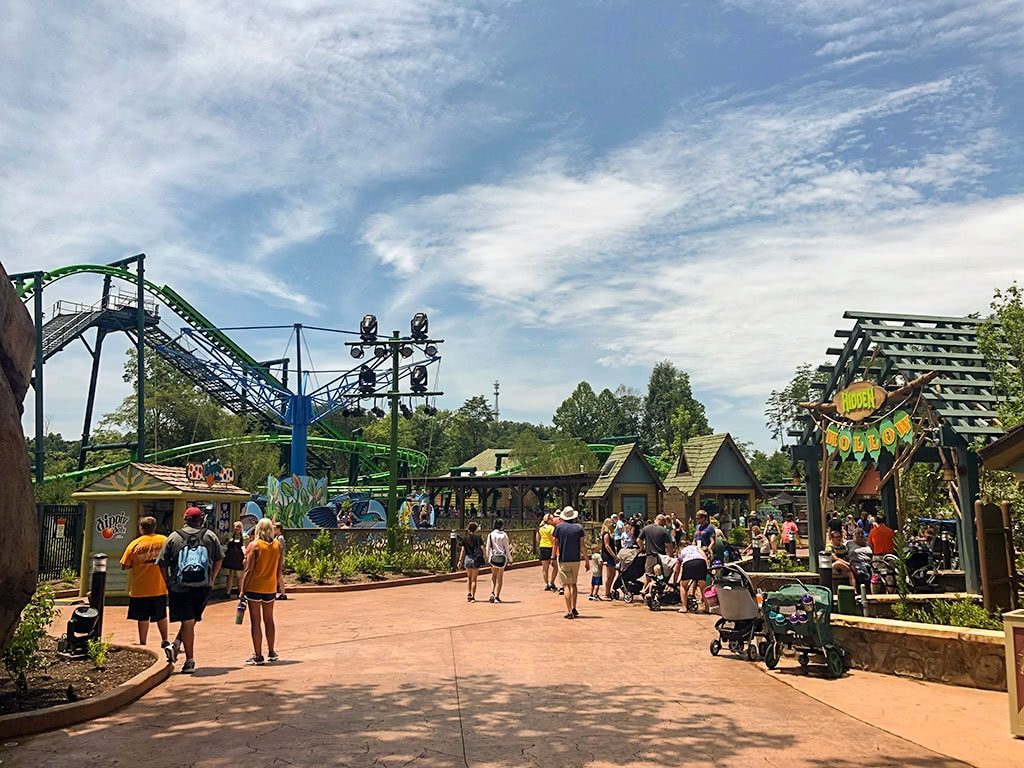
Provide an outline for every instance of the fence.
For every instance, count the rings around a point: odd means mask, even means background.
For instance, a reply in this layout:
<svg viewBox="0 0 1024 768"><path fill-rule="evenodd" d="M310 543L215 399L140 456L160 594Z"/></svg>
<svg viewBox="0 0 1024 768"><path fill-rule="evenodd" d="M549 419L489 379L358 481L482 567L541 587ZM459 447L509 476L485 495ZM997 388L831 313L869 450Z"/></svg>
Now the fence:
<svg viewBox="0 0 1024 768"><path fill-rule="evenodd" d="M357 528L341 529L296 528L285 530L286 547L304 549L309 547L321 530L329 531L336 551L342 552L354 549L366 549L376 551L385 551L387 544L387 529L361 529ZM410 546L413 552L439 558L444 562L448 562L451 549L451 535L461 536L463 532L443 529L402 531L403 536L407 535ZM505 528L509 537L513 561L517 562L537 558L536 528ZM588 543L598 541L599 525L588 523L585 526ZM482 534L486 535L487 531L482 529Z"/></svg>
<svg viewBox="0 0 1024 768"><path fill-rule="evenodd" d="M77 576L80 570L85 514L83 505L37 505L37 513L39 537L39 581L44 581L61 579L66 572L71 571Z"/></svg>

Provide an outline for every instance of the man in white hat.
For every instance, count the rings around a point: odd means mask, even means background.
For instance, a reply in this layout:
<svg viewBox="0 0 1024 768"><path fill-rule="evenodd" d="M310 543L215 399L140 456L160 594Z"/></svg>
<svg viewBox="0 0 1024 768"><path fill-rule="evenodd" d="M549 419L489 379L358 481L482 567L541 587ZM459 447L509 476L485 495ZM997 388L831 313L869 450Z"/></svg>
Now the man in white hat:
<svg viewBox="0 0 1024 768"><path fill-rule="evenodd" d="M564 595L567 611L564 618L573 619L580 615L577 609L578 587L578 578L581 561L587 571L591 567L583 545L585 534L583 527L578 521L579 513L570 506L566 506L558 515L562 521L555 529L553 536L554 540L554 553L558 567L560 579L564 588Z"/></svg>

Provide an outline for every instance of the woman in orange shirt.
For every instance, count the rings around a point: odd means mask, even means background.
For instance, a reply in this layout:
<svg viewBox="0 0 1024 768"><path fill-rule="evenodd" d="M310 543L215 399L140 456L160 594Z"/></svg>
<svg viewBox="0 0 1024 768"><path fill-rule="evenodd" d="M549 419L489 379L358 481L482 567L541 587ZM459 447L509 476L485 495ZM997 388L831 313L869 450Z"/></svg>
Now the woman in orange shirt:
<svg viewBox="0 0 1024 768"><path fill-rule="evenodd" d="M266 662L262 654L263 627L265 629L268 652L267 660L274 663L279 658L275 650L276 632L274 617L274 607L277 596L277 585L283 581L283 559L280 543L275 539L273 522L266 517L258 521L253 533L253 540L246 551L245 566L240 587L242 599L249 607L251 634L255 653L245 661L245 665L261 665Z"/></svg>

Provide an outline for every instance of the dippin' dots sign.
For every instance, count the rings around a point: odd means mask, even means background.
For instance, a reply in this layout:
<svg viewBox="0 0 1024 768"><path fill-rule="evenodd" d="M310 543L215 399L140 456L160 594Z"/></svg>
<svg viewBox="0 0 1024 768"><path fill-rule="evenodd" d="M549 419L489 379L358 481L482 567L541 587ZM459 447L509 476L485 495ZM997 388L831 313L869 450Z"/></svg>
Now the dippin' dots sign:
<svg viewBox="0 0 1024 768"><path fill-rule="evenodd" d="M120 513L110 514L104 515L98 518L95 525L97 531L104 540L122 539L126 535L129 521L127 513L122 512Z"/></svg>

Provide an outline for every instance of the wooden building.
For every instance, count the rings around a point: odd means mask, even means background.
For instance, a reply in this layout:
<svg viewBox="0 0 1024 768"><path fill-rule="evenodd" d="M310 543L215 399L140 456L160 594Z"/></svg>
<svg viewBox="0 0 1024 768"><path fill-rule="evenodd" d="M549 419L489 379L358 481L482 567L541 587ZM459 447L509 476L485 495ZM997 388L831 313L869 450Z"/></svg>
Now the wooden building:
<svg viewBox="0 0 1024 768"><path fill-rule="evenodd" d="M707 500L714 500L722 528L727 530L730 522L756 508L757 500L765 498L766 493L729 433L691 438L687 441L665 482L668 504L667 511L673 512L687 524Z"/></svg>
<svg viewBox="0 0 1024 768"><path fill-rule="evenodd" d="M652 518L663 511L663 497L665 486L658 474L650 465L635 442L614 447L592 485L582 498L587 505L588 519L599 520L614 514L627 517L637 515L646 520Z"/></svg>

